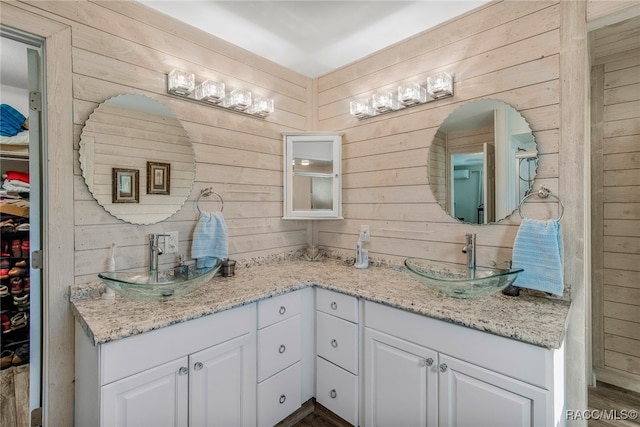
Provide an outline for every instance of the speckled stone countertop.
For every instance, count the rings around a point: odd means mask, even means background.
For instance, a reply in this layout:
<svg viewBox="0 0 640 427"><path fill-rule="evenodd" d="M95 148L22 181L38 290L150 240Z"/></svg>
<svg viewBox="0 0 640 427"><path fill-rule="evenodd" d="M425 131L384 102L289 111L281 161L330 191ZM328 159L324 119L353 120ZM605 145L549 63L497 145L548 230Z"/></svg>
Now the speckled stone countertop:
<svg viewBox="0 0 640 427"><path fill-rule="evenodd" d="M514 298L498 294L462 300L452 298L426 287L402 268L383 266L360 270L338 259L331 258L313 262L300 259L294 259L238 268L234 277L228 278L219 276L201 285L189 295L163 301L142 301L128 300L118 297L112 300L101 299L97 290L100 283L71 286L71 308L79 323L96 344L112 341L254 302L260 300L310 286L317 286L486 332L547 348L559 348L563 340L570 303L566 300L528 295Z"/></svg>

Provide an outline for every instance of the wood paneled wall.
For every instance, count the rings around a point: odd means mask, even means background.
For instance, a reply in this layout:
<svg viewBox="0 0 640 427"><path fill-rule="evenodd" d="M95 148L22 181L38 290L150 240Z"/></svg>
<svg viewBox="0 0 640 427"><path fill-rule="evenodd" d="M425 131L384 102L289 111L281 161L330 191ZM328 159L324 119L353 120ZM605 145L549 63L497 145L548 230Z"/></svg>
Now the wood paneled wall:
<svg viewBox="0 0 640 427"><path fill-rule="evenodd" d="M592 64L592 146L593 242L593 358L598 380L640 391L640 34L640 18L634 18L594 31L591 38L593 55Z"/></svg>
<svg viewBox="0 0 640 427"><path fill-rule="evenodd" d="M282 221L282 130L307 130L312 80L303 76L133 2L95 2L87 1L39 2L30 3L37 11L72 27L74 142L68 149L78 150L79 136L88 117L101 102L117 94L138 93L159 101L174 111L192 140L196 156L196 182L188 201L179 212L166 221L152 226L139 226L127 224L109 215L95 202L82 178L77 155L74 173L75 269L76 282L95 280L96 273L105 270L110 242L116 243L116 264L119 269L144 267L147 263L145 246L148 234L169 231L180 231L180 252L189 256L191 238L197 217L194 201L202 188L211 187L225 198L224 212L230 236L230 256L240 258L283 252L303 246L307 239L307 223L300 221ZM166 95L166 74L174 68L189 70L196 74L198 82L210 78L222 80L230 87L244 87L256 94L269 95L275 99L276 113L263 120L182 100ZM220 209L214 199L202 200L201 207L206 210ZM173 264L177 258L173 255L162 255L161 263Z"/></svg>
<svg viewBox="0 0 640 427"><path fill-rule="evenodd" d="M318 79L318 125L321 130L343 131L343 203L344 221L322 222L319 226L319 244L344 252L354 250L360 224L371 225L370 256L400 260L410 256L464 262L462 251L465 233L478 233L478 263L483 264L511 259L511 253L519 218L511 217L497 225L477 226L461 224L447 216L438 204L429 186L429 150L440 123L459 106L469 101L484 98L498 99L512 105L521 112L534 131L540 156L536 187L543 184L558 195L559 99L560 6L556 1L526 1L522 2L496 2L390 47ZM351 99L371 96L375 91L394 90L400 82L425 82L428 75L447 70L454 75L455 97L359 121L351 117L348 110ZM547 218L557 214L555 203L532 203L527 208L528 215L538 218Z"/></svg>

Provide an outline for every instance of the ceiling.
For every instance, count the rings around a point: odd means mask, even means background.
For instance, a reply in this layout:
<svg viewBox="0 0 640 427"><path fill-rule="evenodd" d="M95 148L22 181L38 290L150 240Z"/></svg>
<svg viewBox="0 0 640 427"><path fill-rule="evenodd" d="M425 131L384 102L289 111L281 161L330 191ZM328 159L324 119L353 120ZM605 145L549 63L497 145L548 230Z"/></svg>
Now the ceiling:
<svg viewBox="0 0 640 427"><path fill-rule="evenodd" d="M432 27L484 4L489 0L472 0L360 1L314 0L280 1L244 1L192 0L188 1L162 0L137 0L146 5L286 67L309 77L317 77Z"/></svg>

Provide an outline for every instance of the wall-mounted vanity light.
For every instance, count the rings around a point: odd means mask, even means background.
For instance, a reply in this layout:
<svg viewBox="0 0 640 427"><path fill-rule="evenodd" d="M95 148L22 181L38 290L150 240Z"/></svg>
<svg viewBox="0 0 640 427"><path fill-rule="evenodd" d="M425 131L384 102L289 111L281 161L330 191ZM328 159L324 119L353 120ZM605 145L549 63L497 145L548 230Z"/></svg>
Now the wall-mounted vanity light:
<svg viewBox="0 0 640 427"><path fill-rule="evenodd" d="M386 92L376 93L372 95L371 99L359 99L350 102L350 111L351 115L359 119L363 119L397 110L422 104L447 97L453 96L453 77L448 73L440 73L440 74L428 77L426 87L416 83L403 84L399 86L397 92Z"/></svg>
<svg viewBox="0 0 640 427"><path fill-rule="evenodd" d="M227 93L224 82L217 82L210 80L206 80L196 86L195 83L195 74L176 69L170 72L167 77L167 89L168 93L198 102L202 104L219 107L260 117L265 117L274 112L274 102L272 98L258 97L253 97L250 91L243 89L237 88Z"/></svg>

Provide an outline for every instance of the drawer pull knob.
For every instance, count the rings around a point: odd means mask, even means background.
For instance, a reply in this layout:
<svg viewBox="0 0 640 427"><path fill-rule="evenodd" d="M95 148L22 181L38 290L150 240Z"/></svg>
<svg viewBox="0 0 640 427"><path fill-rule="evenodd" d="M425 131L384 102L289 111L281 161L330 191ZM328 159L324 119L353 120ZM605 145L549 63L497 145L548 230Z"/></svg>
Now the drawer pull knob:
<svg viewBox="0 0 640 427"><path fill-rule="evenodd" d="M284 353L286 349L285 345L283 344L280 345L278 350L280 354Z"/></svg>
<svg viewBox="0 0 640 427"><path fill-rule="evenodd" d="M439 368L440 370L440 372L445 372L447 370L448 366L444 363L442 363Z"/></svg>
<svg viewBox="0 0 640 427"><path fill-rule="evenodd" d="M334 301L333 301L330 306L332 306L330 307L334 310L337 310L337 303Z"/></svg>
<svg viewBox="0 0 640 427"><path fill-rule="evenodd" d="M335 389L332 389L330 392L330 397L334 399L337 397L337 393Z"/></svg>
<svg viewBox="0 0 640 427"><path fill-rule="evenodd" d="M286 396L283 394L282 394L279 399L279 403L282 404L286 401Z"/></svg>
<svg viewBox="0 0 640 427"><path fill-rule="evenodd" d="M333 348L337 348L338 346L337 340L336 339L332 339L331 341L331 345Z"/></svg>
<svg viewBox="0 0 640 427"><path fill-rule="evenodd" d="M182 376L187 375L189 370L188 367L180 367L179 370L179 375Z"/></svg>
<svg viewBox="0 0 640 427"><path fill-rule="evenodd" d="M279 309L279 313L280 315L284 315L286 311L286 307L285 306L281 306Z"/></svg>
<svg viewBox="0 0 640 427"><path fill-rule="evenodd" d="M427 358L426 361L426 366L432 366L434 362L433 358Z"/></svg>
<svg viewBox="0 0 640 427"><path fill-rule="evenodd" d="M194 369L197 370L201 370L203 367L203 363L199 362L196 362L194 365Z"/></svg>

